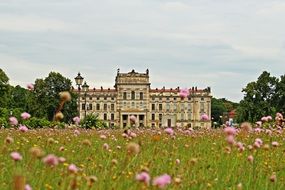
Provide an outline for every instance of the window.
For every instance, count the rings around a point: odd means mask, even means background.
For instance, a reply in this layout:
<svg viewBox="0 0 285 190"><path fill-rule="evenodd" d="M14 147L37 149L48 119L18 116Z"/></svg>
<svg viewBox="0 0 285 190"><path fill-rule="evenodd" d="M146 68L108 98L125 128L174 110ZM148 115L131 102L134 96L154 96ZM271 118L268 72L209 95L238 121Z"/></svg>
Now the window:
<svg viewBox="0 0 285 190"><path fill-rule="evenodd" d="M143 100L143 92L140 92L140 100Z"/></svg>
<svg viewBox="0 0 285 190"><path fill-rule="evenodd" d="M86 106L84 102L82 105L82 110L86 110L85 109Z"/></svg>
<svg viewBox="0 0 285 190"><path fill-rule="evenodd" d="M105 112L104 116L104 120L107 120L107 114Z"/></svg>
<svg viewBox="0 0 285 190"><path fill-rule="evenodd" d="M176 101L176 97L174 97L173 100Z"/></svg>
<svg viewBox="0 0 285 190"><path fill-rule="evenodd" d="M111 100L114 100L114 97L112 97Z"/></svg>
<svg viewBox="0 0 285 190"><path fill-rule="evenodd" d="M124 92L123 95L123 99L126 100L127 98L127 92Z"/></svg>
<svg viewBox="0 0 285 190"><path fill-rule="evenodd" d="M159 119L161 123L162 120L162 114L159 114Z"/></svg>
<svg viewBox="0 0 285 190"><path fill-rule="evenodd" d="M92 97L90 95L89 100L92 100Z"/></svg>
<svg viewBox="0 0 285 190"><path fill-rule="evenodd" d="M185 107L183 102L181 105L181 110L184 110L184 106Z"/></svg>
<svg viewBox="0 0 285 190"><path fill-rule="evenodd" d="M114 104L111 104L111 111L114 111Z"/></svg>
<svg viewBox="0 0 285 190"><path fill-rule="evenodd" d="M114 114L112 112L111 117L112 122L114 119Z"/></svg>
<svg viewBox="0 0 285 190"><path fill-rule="evenodd" d="M89 106L89 110L92 110L92 103L90 103Z"/></svg>
<svg viewBox="0 0 285 190"><path fill-rule="evenodd" d="M107 109L107 104L104 104L104 111L108 110Z"/></svg>
<svg viewBox="0 0 285 190"><path fill-rule="evenodd" d="M152 100L155 100L155 98L156 97L152 96Z"/></svg>
<svg viewBox="0 0 285 190"><path fill-rule="evenodd" d="M131 107L134 108L135 108L135 102L132 102Z"/></svg>
<svg viewBox="0 0 285 190"><path fill-rule="evenodd" d="M105 95L104 100L107 100L107 97Z"/></svg>
<svg viewBox="0 0 285 190"><path fill-rule="evenodd" d="M135 91L132 91L131 94L131 99L134 100L135 100Z"/></svg>
<svg viewBox="0 0 285 190"><path fill-rule="evenodd" d="M200 112L203 113L204 113L204 103L202 101L200 104Z"/></svg>
<svg viewBox="0 0 285 190"><path fill-rule="evenodd" d="M204 97L201 97L202 102L204 99Z"/></svg>
<svg viewBox="0 0 285 190"><path fill-rule="evenodd" d="M184 113L181 113L181 120L182 120L186 119L184 117Z"/></svg>
<svg viewBox="0 0 285 190"><path fill-rule="evenodd" d="M173 105L174 112L175 111L177 110L177 106L175 102Z"/></svg>
<svg viewBox="0 0 285 190"><path fill-rule="evenodd" d="M170 108L170 104L168 102L166 105L166 109L168 112Z"/></svg>
<svg viewBox="0 0 285 190"><path fill-rule="evenodd" d="M97 100L100 100L100 97L97 97Z"/></svg>
<svg viewBox="0 0 285 190"><path fill-rule="evenodd" d="M155 109L155 104L152 104L152 111L156 110Z"/></svg>
<svg viewBox="0 0 285 190"><path fill-rule="evenodd" d="M152 119L154 122L155 118L155 114L152 114Z"/></svg>
<svg viewBox="0 0 285 190"><path fill-rule="evenodd" d="M159 109L161 112L162 108L162 104L159 104Z"/></svg>
<svg viewBox="0 0 285 190"><path fill-rule="evenodd" d="M98 102L96 105L96 110L100 110L100 104Z"/></svg>

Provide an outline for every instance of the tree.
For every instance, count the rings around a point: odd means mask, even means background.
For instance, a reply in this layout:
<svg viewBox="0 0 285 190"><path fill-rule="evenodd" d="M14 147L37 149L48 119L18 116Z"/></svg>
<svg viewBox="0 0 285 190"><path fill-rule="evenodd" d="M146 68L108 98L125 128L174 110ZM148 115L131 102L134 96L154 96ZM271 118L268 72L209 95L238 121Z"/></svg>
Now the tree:
<svg viewBox="0 0 285 190"><path fill-rule="evenodd" d="M254 122L258 121L261 117L268 115L273 115L276 111L275 101L273 97L276 95L276 88L278 83L278 79L269 75L271 74L265 71L258 77L258 78L256 82L252 82L248 83L246 87L242 89L242 92L244 92L244 98L240 103L240 105L237 110L238 120L240 122L247 120L248 121Z"/></svg>
<svg viewBox="0 0 285 190"><path fill-rule="evenodd" d="M8 82L9 82L9 78L8 77L2 69L0 67L0 107L2 107L3 108L8 106L8 104L9 96L8 98L9 90L10 86Z"/></svg>
<svg viewBox="0 0 285 190"><path fill-rule="evenodd" d="M34 88L34 92L35 98L37 102L37 106L36 104L37 109L34 110L34 115L38 117L45 117L49 119L50 120L52 120L57 107L59 103L59 93L63 91L68 91L72 94L71 95L73 98L71 102L67 102L64 107L63 111L64 117L65 115L64 120L65 122L70 121L76 115L77 115L76 95L71 92L72 84L70 79L64 77L59 73L54 72L50 72L48 76L44 79L37 79L35 82Z"/></svg>
<svg viewBox="0 0 285 190"><path fill-rule="evenodd" d="M220 99L212 98L211 105L211 114L213 118L213 121L218 122L220 122L220 116L222 116L224 112L228 111L227 110L222 100Z"/></svg>
<svg viewBox="0 0 285 190"><path fill-rule="evenodd" d="M279 113L280 112L284 113L285 111L285 75L284 75L280 77L280 81L277 83L276 88L276 92L273 98L274 104L276 104L276 109Z"/></svg>

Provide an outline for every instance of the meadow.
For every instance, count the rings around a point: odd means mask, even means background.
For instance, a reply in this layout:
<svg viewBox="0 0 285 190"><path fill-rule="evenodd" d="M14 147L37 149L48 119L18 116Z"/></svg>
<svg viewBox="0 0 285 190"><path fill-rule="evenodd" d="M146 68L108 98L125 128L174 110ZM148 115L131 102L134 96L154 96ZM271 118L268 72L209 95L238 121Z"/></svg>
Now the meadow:
<svg viewBox="0 0 285 190"><path fill-rule="evenodd" d="M284 133L282 128L274 129L262 129L258 128L253 130L228 128L224 129L195 130L183 129L135 129L125 130L121 129L113 130L107 129L103 130L71 128L63 129L51 129L21 130L13 128L0 130L0 146L1 150L0 165L0 190L21 188L24 184L26 190L32 189L51 190L100 189L104 190L111 189L117 190L154 189L215 189L222 190L247 189L251 190L258 189L285 189L285 162Z"/></svg>

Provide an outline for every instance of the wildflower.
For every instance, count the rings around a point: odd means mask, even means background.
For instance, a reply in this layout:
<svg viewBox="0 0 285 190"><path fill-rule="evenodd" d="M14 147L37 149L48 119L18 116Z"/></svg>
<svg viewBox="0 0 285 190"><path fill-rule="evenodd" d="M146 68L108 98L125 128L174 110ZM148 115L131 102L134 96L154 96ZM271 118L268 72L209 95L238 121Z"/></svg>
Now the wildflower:
<svg viewBox="0 0 285 190"><path fill-rule="evenodd" d="M24 190L32 190L31 186L28 184L26 184Z"/></svg>
<svg viewBox="0 0 285 190"><path fill-rule="evenodd" d="M272 121L272 116L267 116L267 120L270 121Z"/></svg>
<svg viewBox="0 0 285 190"><path fill-rule="evenodd" d="M136 180L144 183L147 185L149 185L150 179L150 174L149 176L148 172L143 171L143 172L137 174L136 176Z"/></svg>
<svg viewBox="0 0 285 190"><path fill-rule="evenodd" d="M132 124L136 123L137 119L136 116L132 115L130 116L130 120Z"/></svg>
<svg viewBox="0 0 285 190"><path fill-rule="evenodd" d="M59 157L58 160L60 163L63 163L67 160L63 157Z"/></svg>
<svg viewBox="0 0 285 190"><path fill-rule="evenodd" d="M263 122L267 122L268 120L268 118L264 116L264 117L261 118L262 123Z"/></svg>
<svg viewBox="0 0 285 190"><path fill-rule="evenodd" d="M77 125L80 123L80 118L77 116L73 118L74 123Z"/></svg>
<svg viewBox="0 0 285 190"><path fill-rule="evenodd" d="M38 147L32 147L29 151L33 157L38 158L39 158L43 157L44 153L42 149Z"/></svg>
<svg viewBox="0 0 285 190"><path fill-rule="evenodd" d="M106 135L102 135L104 134L100 135L100 139L106 139L107 138Z"/></svg>
<svg viewBox="0 0 285 190"><path fill-rule="evenodd" d="M261 127L262 125L262 121L257 121L256 124L257 127Z"/></svg>
<svg viewBox="0 0 285 190"><path fill-rule="evenodd" d="M256 142L260 145L264 144L263 143L263 142L260 138L256 138L255 141Z"/></svg>
<svg viewBox="0 0 285 190"><path fill-rule="evenodd" d="M137 137L136 133L132 132L131 131L130 136L133 138Z"/></svg>
<svg viewBox="0 0 285 190"><path fill-rule="evenodd" d="M68 171L72 173L77 173L78 172L78 168L75 166L77 165L71 164L68 166Z"/></svg>
<svg viewBox="0 0 285 190"><path fill-rule="evenodd" d="M272 141L272 146L275 147L279 146L279 143L275 141L273 143Z"/></svg>
<svg viewBox="0 0 285 190"><path fill-rule="evenodd" d="M225 134L229 136L233 136L237 133L236 132L235 128L231 127L226 127L224 130L224 132L227 133Z"/></svg>
<svg viewBox="0 0 285 190"><path fill-rule="evenodd" d="M117 165L118 163L119 162L115 159L112 159L111 162L113 165Z"/></svg>
<svg viewBox="0 0 285 190"><path fill-rule="evenodd" d="M22 157L20 153L16 152L12 152L10 155L11 157L14 161L18 161L22 160Z"/></svg>
<svg viewBox="0 0 285 190"><path fill-rule="evenodd" d="M127 152L130 154L138 154L140 150L140 146L136 143L132 142L128 144L127 147Z"/></svg>
<svg viewBox="0 0 285 190"><path fill-rule="evenodd" d="M74 134L77 135L81 134L80 133L80 131L76 129L75 131L74 129Z"/></svg>
<svg viewBox="0 0 285 190"><path fill-rule="evenodd" d="M251 163L253 163L254 158L253 157L251 154L250 156L248 156L247 160Z"/></svg>
<svg viewBox="0 0 285 190"><path fill-rule="evenodd" d="M28 130L28 128L24 125L20 125L19 130L22 132L27 132Z"/></svg>
<svg viewBox="0 0 285 190"><path fill-rule="evenodd" d="M171 178L168 174L164 174L164 175L159 176L155 178L154 177L153 184L153 185L159 187L159 188L163 188L167 185L171 183Z"/></svg>
<svg viewBox="0 0 285 190"><path fill-rule="evenodd" d="M109 150L109 146L106 142L105 144L104 142L103 147L105 150Z"/></svg>
<svg viewBox="0 0 285 190"><path fill-rule="evenodd" d="M182 89L181 89L179 93L179 96L183 99L187 97L188 97L189 93L189 90L186 88Z"/></svg>
<svg viewBox="0 0 285 190"><path fill-rule="evenodd" d="M273 173L270 177L270 181L272 182L276 182L277 177L276 176L275 172L273 172Z"/></svg>
<svg viewBox="0 0 285 190"><path fill-rule="evenodd" d="M16 117L10 117L9 120L9 122L11 126L15 126L18 125L18 121Z"/></svg>
<svg viewBox="0 0 285 190"><path fill-rule="evenodd" d="M175 161L178 166L180 164L180 160L179 159L175 159L177 160Z"/></svg>
<svg viewBox="0 0 285 190"><path fill-rule="evenodd" d="M66 102L66 101L70 101L71 100L71 96L69 92L67 91L62 91L64 92L60 92L59 94L61 101Z"/></svg>
<svg viewBox="0 0 285 190"><path fill-rule="evenodd" d="M228 135L226 138L226 142L227 140L228 144L233 145L235 142L234 136L233 135Z"/></svg>
<svg viewBox="0 0 285 190"><path fill-rule="evenodd" d="M204 114L201 115L201 120L205 121L209 120L209 116L208 115L204 113Z"/></svg>
<svg viewBox="0 0 285 190"><path fill-rule="evenodd" d="M94 183L99 180L97 178L96 176L89 176L87 177L88 185L90 188L93 184Z"/></svg>
<svg viewBox="0 0 285 190"><path fill-rule="evenodd" d="M6 144L10 144L14 142L14 139L11 137L6 137L5 142Z"/></svg>
<svg viewBox="0 0 285 190"><path fill-rule="evenodd" d="M52 167L58 165L59 162L58 157L52 154L51 154L47 155L47 156L43 158L43 162L47 165Z"/></svg>
<svg viewBox="0 0 285 190"><path fill-rule="evenodd" d="M55 116L55 120L58 121L62 120L64 117L63 113L60 111L58 112L57 112Z"/></svg>
<svg viewBox="0 0 285 190"><path fill-rule="evenodd" d="M252 129L252 125L248 122L243 122L241 125L241 129L246 130L244 131L250 132Z"/></svg>
<svg viewBox="0 0 285 190"><path fill-rule="evenodd" d="M27 89L31 91L34 90L34 85L30 83L31 84L27 84Z"/></svg>
<svg viewBox="0 0 285 190"><path fill-rule="evenodd" d="M29 113L25 112L24 111L21 115L21 118L24 120L26 120L30 118L31 116Z"/></svg>
<svg viewBox="0 0 285 190"><path fill-rule="evenodd" d="M91 141L87 139L84 139L82 142L83 145L91 146Z"/></svg>
<svg viewBox="0 0 285 190"><path fill-rule="evenodd" d="M170 128L166 128L164 131L168 134L171 135L175 134L174 133L173 129L169 127Z"/></svg>

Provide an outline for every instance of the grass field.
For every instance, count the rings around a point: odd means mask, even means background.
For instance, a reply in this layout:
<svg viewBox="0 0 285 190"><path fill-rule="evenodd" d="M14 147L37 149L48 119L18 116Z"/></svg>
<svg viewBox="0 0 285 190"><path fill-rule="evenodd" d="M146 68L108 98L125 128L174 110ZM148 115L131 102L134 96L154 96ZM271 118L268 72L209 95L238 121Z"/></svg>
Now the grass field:
<svg viewBox="0 0 285 190"><path fill-rule="evenodd" d="M116 190L139 189L159 189L153 183L156 176L167 174L172 178L170 184L165 184L165 189L247 189L251 190L256 189L260 190L267 189L285 189L285 148L283 142L285 136L282 129L249 133L240 131L233 139L227 137L223 130L219 129L213 130L202 130L194 131L174 130L174 135L167 134L164 130L138 129L131 130L133 133L126 133L122 130L101 130L49 129L31 130L24 132L14 129L1 129L0 134L0 146L1 150L0 163L0 190L13 189L14 184L28 183L33 190L51 189L56 190L79 189L112 189ZM148 182L142 182L136 179L136 175L145 170L152 179ZM53 154L58 157L66 158L57 164L44 160L48 154ZM16 161L11 156L12 152L19 152L23 159Z"/></svg>

